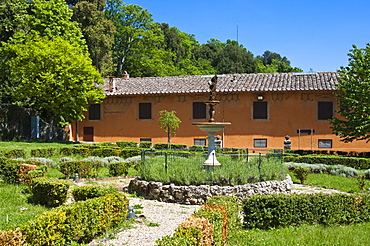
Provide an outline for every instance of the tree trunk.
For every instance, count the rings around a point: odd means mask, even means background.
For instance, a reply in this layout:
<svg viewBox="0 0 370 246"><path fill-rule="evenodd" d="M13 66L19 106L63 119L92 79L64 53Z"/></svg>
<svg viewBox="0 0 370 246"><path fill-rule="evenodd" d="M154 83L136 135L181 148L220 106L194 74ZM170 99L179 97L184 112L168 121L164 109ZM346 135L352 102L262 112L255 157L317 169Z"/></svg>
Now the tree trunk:
<svg viewBox="0 0 370 246"><path fill-rule="evenodd" d="M168 132L167 130L168 136L168 149L171 149L171 129L172 128L168 127Z"/></svg>

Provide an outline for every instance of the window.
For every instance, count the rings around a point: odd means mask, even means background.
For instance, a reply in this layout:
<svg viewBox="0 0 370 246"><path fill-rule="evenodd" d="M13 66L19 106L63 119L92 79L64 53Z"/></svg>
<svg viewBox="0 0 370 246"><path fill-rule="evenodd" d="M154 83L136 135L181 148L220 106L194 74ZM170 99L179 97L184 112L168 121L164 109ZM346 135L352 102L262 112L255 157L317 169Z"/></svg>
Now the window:
<svg viewBox="0 0 370 246"><path fill-rule="evenodd" d="M206 139L194 139L194 145L202 146L206 146Z"/></svg>
<svg viewBox="0 0 370 246"><path fill-rule="evenodd" d="M139 119L152 119L152 116L151 103L139 103Z"/></svg>
<svg viewBox="0 0 370 246"><path fill-rule="evenodd" d="M267 147L267 139L254 139L254 147Z"/></svg>
<svg viewBox="0 0 370 246"><path fill-rule="evenodd" d="M330 139L319 139L318 142L318 147L321 148L332 148L332 140Z"/></svg>
<svg viewBox="0 0 370 246"><path fill-rule="evenodd" d="M253 119L268 119L268 106L267 102L253 102Z"/></svg>
<svg viewBox="0 0 370 246"><path fill-rule="evenodd" d="M152 142L151 138L140 138L140 143L143 142Z"/></svg>
<svg viewBox="0 0 370 246"><path fill-rule="evenodd" d="M329 102L328 101L324 102L318 102L318 120L328 120L332 118L333 118L333 102Z"/></svg>
<svg viewBox="0 0 370 246"><path fill-rule="evenodd" d="M101 108L100 104L93 104L89 106L89 120L100 120L101 118L101 113L100 113Z"/></svg>
<svg viewBox="0 0 370 246"><path fill-rule="evenodd" d="M206 119L206 104L203 102L193 102L193 119Z"/></svg>

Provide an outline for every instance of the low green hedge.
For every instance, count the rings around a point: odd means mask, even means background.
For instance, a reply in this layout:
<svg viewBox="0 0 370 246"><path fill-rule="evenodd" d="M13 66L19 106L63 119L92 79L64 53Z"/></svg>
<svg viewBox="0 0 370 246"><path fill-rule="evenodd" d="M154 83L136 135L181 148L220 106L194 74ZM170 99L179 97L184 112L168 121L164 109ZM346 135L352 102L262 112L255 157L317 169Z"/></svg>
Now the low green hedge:
<svg viewBox="0 0 370 246"><path fill-rule="evenodd" d="M110 176L116 177L119 176L127 176L128 172L128 170L132 165L132 163L130 162L111 162L113 163L109 163L108 168L109 168L109 172Z"/></svg>
<svg viewBox="0 0 370 246"><path fill-rule="evenodd" d="M155 149L168 149L168 143L155 143L154 146ZM171 149L187 149L187 145L183 144L171 144Z"/></svg>
<svg viewBox="0 0 370 246"><path fill-rule="evenodd" d="M336 225L367 222L370 221L370 195L325 194L317 193L319 194L296 194L286 195L282 194L262 195L256 195L243 201L244 221L244 226L249 229L252 228L266 229L291 226L296 226L304 224L311 224Z"/></svg>
<svg viewBox="0 0 370 246"><path fill-rule="evenodd" d="M68 179L74 175L76 173L78 174L80 178L82 178L91 177L91 176L93 172L93 165L91 162L85 161L68 161L64 162L61 162L60 165L60 172L64 174L66 177Z"/></svg>
<svg viewBox="0 0 370 246"><path fill-rule="evenodd" d="M148 149L152 147L152 142L140 142L139 147L144 149Z"/></svg>
<svg viewBox="0 0 370 246"><path fill-rule="evenodd" d="M87 243L97 236L105 234L110 229L115 228L127 217L128 211L128 199L122 194L119 193L115 194L109 194L105 196L91 199L84 201L76 202L69 205L56 208L40 215L34 220L20 227L22 233L26 238L26 242L30 245L35 246L58 245L69 245L74 242L77 243Z"/></svg>
<svg viewBox="0 0 370 246"><path fill-rule="evenodd" d="M345 157L333 155L303 155L305 156L301 156L293 158L289 161L301 163L316 164L337 165L341 165L351 167L357 169L370 169L370 159L364 158L349 157ZM286 160L285 157L284 160Z"/></svg>
<svg viewBox="0 0 370 246"><path fill-rule="evenodd" d="M67 198L67 194L70 184L69 182L63 180L48 178L41 177L39 178L34 178L29 186L32 196L33 202L39 204L44 205L50 207L56 207L61 205L65 202Z"/></svg>
<svg viewBox="0 0 370 246"><path fill-rule="evenodd" d="M15 149L11 150L7 150L4 152L4 156L7 158L26 158L26 151L23 149Z"/></svg>
<svg viewBox="0 0 370 246"><path fill-rule="evenodd" d="M137 148L125 148L120 150L119 156L125 159L136 156L141 155L141 151L142 151L141 149L136 147Z"/></svg>
<svg viewBox="0 0 370 246"><path fill-rule="evenodd" d="M138 143L137 142L129 141L117 141L116 144L118 147L123 148L134 148L138 147Z"/></svg>
<svg viewBox="0 0 370 246"><path fill-rule="evenodd" d="M72 190L72 194L75 201L85 201L85 200L104 196L108 194L114 194L118 192L116 189L111 186L107 185L104 186L100 185L88 185L84 186L74 187Z"/></svg>
<svg viewBox="0 0 370 246"><path fill-rule="evenodd" d="M55 148L40 148L38 149L31 149L31 156L34 157L50 157L54 156L57 152L57 149Z"/></svg>

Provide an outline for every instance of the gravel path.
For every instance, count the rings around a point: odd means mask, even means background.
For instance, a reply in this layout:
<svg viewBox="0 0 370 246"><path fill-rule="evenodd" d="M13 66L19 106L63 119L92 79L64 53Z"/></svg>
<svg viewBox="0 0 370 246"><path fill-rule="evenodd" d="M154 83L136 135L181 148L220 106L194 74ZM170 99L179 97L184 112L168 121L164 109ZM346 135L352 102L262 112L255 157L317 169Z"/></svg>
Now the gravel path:
<svg viewBox="0 0 370 246"><path fill-rule="evenodd" d="M145 215L145 218L140 218L133 224L134 228L120 231L115 235L115 239L106 239L96 240L90 243L89 246L98 246L102 245L115 246L119 246L123 245L130 246L150 246L155 245L156 240L167 235L172 235L177 227L197 210L202 206L196 205L186 205L161 202L153 200L148 200L137 198L133 198L129 197L130 201L130 206L140 205L144 208L135 210L136 211L142 210L142 214L137 214L137 216ZM292 193L345 193L334 189L328 189L307 185L293 184L292 189ZM156 223L160 226L149 226L149 223Z"/></svg>

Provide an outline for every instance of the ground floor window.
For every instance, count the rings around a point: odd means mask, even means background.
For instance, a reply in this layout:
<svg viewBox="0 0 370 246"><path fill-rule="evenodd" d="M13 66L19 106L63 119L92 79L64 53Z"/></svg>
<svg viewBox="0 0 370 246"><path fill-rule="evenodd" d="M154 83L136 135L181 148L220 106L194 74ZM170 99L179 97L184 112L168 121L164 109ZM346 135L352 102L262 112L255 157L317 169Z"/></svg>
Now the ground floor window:
<svg viewBox="0 0 370 246"><path fill-rule="evenodd" d="M194 145L202 146L206 146L206 139L194 139Z"/></svg>
<svg viewBox="0 0 370 246"><path fill-rule="evenodd" d="M152 142L152 139L150 138L140 138L140 142Z"/></svg>
<svg viewBox="0 0 370 246"><path fill-rule="evenodd" d="M254 147L267 147L267 139L254 139Z"/></svg>
<svg viewBox="0 0 370 246"><path fill-rule="evenodd" d="M318 142L318 147L321 148L332 148L332 140L330 139L319 139Z"/></svg>

